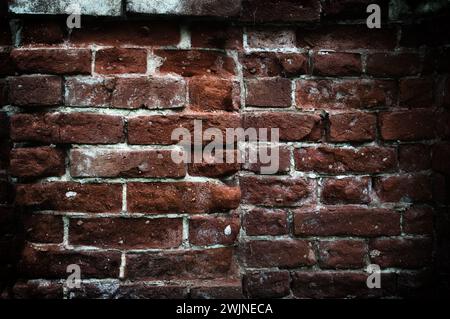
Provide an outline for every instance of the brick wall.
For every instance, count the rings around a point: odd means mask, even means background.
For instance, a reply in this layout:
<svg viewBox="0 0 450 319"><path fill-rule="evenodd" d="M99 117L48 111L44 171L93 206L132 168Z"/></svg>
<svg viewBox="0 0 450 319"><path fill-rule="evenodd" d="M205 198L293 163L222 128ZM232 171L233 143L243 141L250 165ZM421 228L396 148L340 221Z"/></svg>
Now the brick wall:
<svg viewBox="0 0 450 319"><path fill-rule="evenodd" d="M387 15L388 1L380 1L384 19L381 29L368 29L365 23L367 3L363 0L329 1L181 1L172 8L153 7L149 1L106 1L99 9L83 3L82 29L67 30L61 3L11 1L9 17L2 6L0 41L1 153L1 237L0 278L4 298L288 298L441 296L449 291L449 200L450 166L449 59L448 16L437 13L415 19L412 11ZM214 128L280 128L280 167L275 175L261 175L260 164L219 163L175 164L169 156L177 147L171 139L172 130L180 126L192 131L195 118ZM68 264L81 265L82 289L68 289L64 284ZM382 289L367 289L365 268L374 263L382 268Z"/></svg>

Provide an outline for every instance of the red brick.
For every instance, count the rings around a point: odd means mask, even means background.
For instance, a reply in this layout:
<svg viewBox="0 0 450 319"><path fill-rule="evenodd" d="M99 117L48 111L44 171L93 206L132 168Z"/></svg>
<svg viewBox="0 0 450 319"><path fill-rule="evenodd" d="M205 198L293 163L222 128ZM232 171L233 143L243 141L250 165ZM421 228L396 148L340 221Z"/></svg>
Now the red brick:
<svg viewBox="0 0 450 319"><path fill-rule="evenodd" d="M189 88L190 106L193 110L202 112L219 111L238 111L240 106L240 90L239 83L232 81L215 77L194 77L189 82Z"/></svg>
<svg viewBox="0 0 450 319"><path fill-rule="evenodd" d="M379 107L386 107L393 106L396 100L397 89L395 82L387 80L379 80L361 79L355 80L351 79L345 80L298 80L296 84L296 97L297 107L303 109L369 109Z"/></svg>
<svg viewBox="0 0 450 319"><path fill-rule="evenodd" d="M349 206L343 206L339 207L331 207L320 209L316 211L309 209L299 209L295 211L294 220L294 234L298 236L359 236L368 237L396 235L400 235L400 214L396 212L386 209L376 208L368 208Z"/></svg>
<svg viewBox="0 0 450 319"><path fill-rule="evenodd" d="M202 246L217 245L215 244L229 245L234 244L239 233L240 227L240 221L238 215L236 215L229 217L223 217L209 216L205 217L201 216L196 216L189 219L189 241L191 245Z"/></svg>
<svg viewBox="0 0 450 319"><path fill-rule="evenodd" d="M239 280L221 280L219 281L213 281L210 285L209 282L200 286L191 287L190 291L190 298L195 299L242 299L243 295L241 283Z"/></svg>
<svg viewBox="0 0 450 319"><path fill-rule="evenodd" d="M290 277L288 271L265 271L263 272L251 272L244 275L243 282L244 289L248 298L255 299L260 298L264 299L271 298L281 298L286 296L290 294Z"/></svg>
<svg viewBox="0 0 450 319"><path fill-rule="evenodd" d="M56 76L44 76L35 75L31 76L12 77L8 79L9 85L9 99L11 104L22 107L43 106L55 106L62 103L62 81L60 77Z"/></svg>
<svg viewBox="0 0 450 319"><path fill-rule="evenodd" d="M35 243L54 243L59 244L63 242L63 220L61 216L50 215L32 214L27 214L23 216L23 227L25 231L27 241Z"/></svg>
<svg viewBox="0 0 450 319"><path fill-rule="evenodd" d="M191 37L191 41L192 47L199 48L207 48L230 49L242 49L242 43L243 33L241 27L231 25L227 23L219 22L214 22L206 23L202 21L201 23L196 23L190 27Z"/></svg>
<svg viewBox="0 0 450 319"><path fill-rule="evenodd" d="M289 146L285 145L264 145L249 144L246 150L244 169L260 174L285 174L289 172L290 166L291 152ZM269 157L263 160L262 161L261 155ZM271 161L267 162L269 158Z"/></svg>
<svg viewBox="0 0 450 319"><path fill-rule="evenodd" d="M182 164L176 164L171 158L172 150L114 150L97 148L95 149L72 149L70 157L70 171L72 176L77 177L140 177L163 178L178 178L186 175L186 167Z"/></svg>
<svg viewBox="0 0 450 319"><path fill-rule="evenodd" d="M180 33L179 26L175 23L171 23L160 21L125 21L121 20L119 24L117 21L103 21L99 24L98 21L84 21L81 29L73 29L70 36L70 43L75 45L84 46L94 44L102 46L123 46L127 45L150 46L164 46L177 45L180 40Z"/></svg>
<svg viewBox="0 0 450 319"><path fill-rule="evenodd" d="M13 60L9 49L4 49L0 47L0 76L14 75L15 68Z"/></svg>
<svg viewBox="0 0 450 319"><path fill-rule="evenodd" d="M42 45L58 45L63 43L65 38L65 26L62 19L50 19L43 21L41 20L27 19L22 20L21 33L21 45L27 45L31 46Z"/></svg>
<svg viewBox="0 0 450 319"><path fill-rule="evenodd" d="M137 108L158 109L169 108L179 108L185 106L186 100L186 86L183 80L166 78L151 77L153 78L120 78L116 80L116 85L113 92L111 105L114 107L123 108L128 108L132 109Z"/></svg>
<svg viewBox="0 0 450 319"><path fill-rule="evenodd" d="M82 184L71 182L56 182L52 183L28 184L16 185L16 203L20 206L25 206L37 208L41 210L52 210L70 212L115 213L119 213L122 208L122 185L118 184Z"/></svg>
<svg viewBox="0 0 450 319"><path fill-rule="evenodd" d="M423 174L421 175L402 175L386 177L382 177L375 179L375 189L377 194L381 201L386 202L394 202L427 201L432 199L432 185L431 178L428 176Z"/></svg>
<svg viewBox="0 0 450 319"><path fill-rule="evenodd" d="M322 188L321 197L323 202L327 204L365 204L370 202L369 189L370 182L370 178L366 177L347 177L337 179L327 178L323 180L322 184L323 184Z"/></svg>
<svg viewBox="0 0 450 319"><path fill-rule="evenodd" d="M317 299L326 298L369 298L387 296L391 296L396 284L396 279L395 274L381 274L381 280L382 284L381 289L368 289L366 283L368 274L364 272L354 272L342 271L334 272L312 271L296 271L291 274L292 281L291 288L294 296L298 298L313 298Z"/></svg>
<svg viewBox="0 0 450 319"><path fill-rule="evenodd" d="M235 272L235 267L233 257L233 248L217 248L219 249L199 250L175 251L158 252L142 254L128 254L126 261L126 278L133 280L141 278L161 280L180 279L217 279L222 277L231 278Z"/></svg>
<svg viewBox="0 0 450 319"><path fill-rule="evenodd" d="M93 246L102 248L129 249L174 248L180 246L182 242L182 220L165 218L157 219L127 218L100 218L92 219L71 219L69 231L70 236L69 241L71 245Z"/></svg>
<svg viewBox="0 0 450 319"><path fill-rule="evenodd" d="M320 19L320 5L319 0L307 0L302 2L286 0L244 0L242 4L242 9L241 20L254 23L259 22L305 22L316 21Z"/></svg>
<svg viewBox="0 0 450 319"><path fill-rule="evenodd" d="M63 284L55 282L45 281L37 280L39 281L20 281L14 284L12 295L13 299L33 299L37 300L46 299L63 299Z"/></svg>
<svg viewBox="0 0 450 319"><path fill-rule="evenodd" d="M12 176L28 178L32 177L61 176L65 174L65 155L63 151L52 147L33 147L31 148L17 148L12 150L10 156L10 173Z"/></svg>
<svg viewBox="0 0 450 319"><path fill-rule="evenodd" d="M222 53L213 51L203 51L197 50L193 51L187 50L156 50L155 54L163 59L163 64L159 67L159 71L163 73L175 73L187 77L202 75L214 75L227 77L235 74L235 66L232 58Z"/></svg>
<svg viewBox="0 0 450 319"><path fill-rule="evenodd" d="M112 116L99 114L81 113L47 113L43 114L16 114L11 117L11 138L16 141L32 141L48 143L77 143L102 144L117 143L123 141L124 137L123 126L123 119L118 116Z"/></svg>
<svg viewBox="0 0 450 319"><path fill-rule="evenodd" d="M319 263L321 268L334 268L338 269L359 268L363 268L365 265L365 258L367 254L367 249L364 241L348 240L338 240L334 241L319 241Z"/></svg>
<svg viewBox="0 0 450 319"><path fill-rule="evenodd" d="M399 100L400 106L419 108L427 108L432 107L433 103L433 82L432 78L416 78L414 79L401 79L399 83Z"/></svg>
<svg viewBox="0 0 450 319"><path fill-rule="evenodd" d="M121 260L121 252L109 252L87 251L81 252L67 251L57 247L34 248L29 244L22 252L19 267L19 273L27 278L33 278L66 279L68 275L66 267L72 264L76 264L80 266L81 270L82 279L89 278L118 278L119 274L119 268Z"/></svg>
<svg viewBox="0 0 450 319"><path fill-rule="evenodd" d="M111 105L111 97L115 87L115 81L109 78L79 77L69 77L65 79L65 103L67 106L86 107L107 107Z"/></svg>
<svg viewBox="0 0 450 319"><path fill-rule="evenodd" d="M238 114L217 114L197 113L195 114L167 115L163 116L156 115L154 116L141 116L128 119L128 142L131 144L163 144L167 145L179 143L181 140L172 140L171 137L173 131L177 128L186 128L191 134L193 140L194 132L194 120L202 121L203 132L209 128L217 128L221 130L224 135L227 128L239 128L241 120Z"/></svg>
<svg viewBox="0 0 450 319"><path fill-rule="evenodd" d="M403 214L403 231L408 234L418 234L431 235L433 232L433 209L429 206L413 206L407 210Z"/></svg>
<svg viewBox="0 0 450 319"><path fill-rule="evenodd" d="M16 49L12 51L12 57L16 65L17 70L24 73L40 73L63 74L87 74L91 73L91 51L86 49L34 49L30 50L24 49Z"/></svg>
<svg viewBox="0 0 450 319"><path fill-rule="evenodd" d="M361 55L354 53L344 53L322 52L318 52L314 54L313 61L313 74L324 76L353 76L360 75L362 71Z"/></svg>
<svg viewBox="0 0 450 319"><path fill-rule="evenodd" d="M323 173L334 173L334 174L347 172L368 173L380 173L395 170L397 163L396 152L394 148L369 146L357 148L343 148L335 147L321 146L317 148L309 147L295 150L294 155L297 170L302 171L313 171Z"/></svg>
<svg viewBox="0 0 450 319"><path fill-rule="evenodd" d="M320 141L322 134L323 124L320 115L314 114L305 114L289 112L290 113L262 112L248 112L243 114L243 125L245 129L256 128L254 129L266 128L270 133L270 128L279 129L279 139L282 141ZM268 134L269 141L272 135Z"/></svg>
<svg viewBox="0 0 450 319"><path fill-rule="evenodd" d="M242 203L277 207L282 206L294 206L298 205L312 194L312 186L310 181L302 178L289 178L267 177L244 176L240 178L240 183L242 194Z"/></svg>
<svg viewBox="0 0 450 319"><path fill-rule="evenodd" d="M380 114L380 121L381 135L384 140L403 140L407 141L411 140L432 139L435 135L435 122L436 124L435 115L430 110L413 110L411 111L385 112Z"/></svg>
<svg viewBox="0 0 450 319"><path fill-rule="evenodd" d="M389 239L374 239L370 241L369 246L371 258L371 262L383 267L419 268L431 264L432 247L432 243L430 239L424 238L407 238L393 239L387 238Z"/></svg>
<svg viewBox="0 0 450 319"><path fill-rule="evenodd" d="M285 268L295 268L305 266L310 266L316 264L316 258L310 242L301 240L276 240L272 241L263 240L259 241L250 241L245 243L242 250L243 257L247 266L252 268L261 267L268 268L272 267Z"/></svg>
<svg viewBox="0 0 450 319"><path fill-rule="evenodd" d="M308 62L308 58L307 54L289 53L259 52L241 55L240 59L245 77L295 77L309 72Z"/></svg>
<svg viewBox="0 0 450 319"><path fill-rule="evenodd" d="M368 5L374 3L378 4L381 8L381 15L383 20L389 11L388 7L389 1L387 0L378 0L375 2L372 0L335 0L333 1L322 1L322 9L323 19L333 19L331 20L340 19L350 20L362 19L366 20L368 16L367 9Z"/></svg>
<svg viewBox="0 0 450 319"><path fill-rule="evenodd" d="M367 58L366 67L366 73L374 76L387 77L398 77L411 75L415 75L419 73L421 69L421 63L420 58L418 54L410 53L378 53L374 54L370 54Z"/></svg>
<svg viewBox="0 0 450 319"><path fill-rule="evenodd" d="M145 49L123 48L109 48L105 49L101 49L95 53L95 72L102 74L112 74L135 73L146 73L147 69L147 52Z"/></svg>
<svg viewBox="0 0 450 319"><path fill-rule="evenodd" d="M295 48L296 42L295 33L293 29L282 28L268 27L260 27L258 28L251 28L247 29L247 44L250 48L271 49L284 49Z"/></svg>
<svg viewBox="0 0 450 319"><path fill-rule="evenodd" d="M263 107L277 107L282 108L292 106L292 98L291 94L292 90L290 80L282 78L275 78L273 79L252 79L246 80L246 106Z"/></svg>
<svg viewBox="0 0 450 319"><path fill-rule="evenodd" d="M324 25L317 27L309 27L299 28L297 32L297 45L302 48L306 48L340 50L369 49L392 49L396 46L397 38L396 30L390 27L386 27L379 29L368 29L365 24L354 25L346 24L338 25L334 24L332 25Z"/></svg>
<svg viewBox="0 0 450 319"><path fill-rule="evenodd" d="M399 146L399 165L402 170L408 172L426 170L431 167L431 146L424 144L405 144Z"/></svg>
<svg viewBox="0 0 450 319"><path fill-rule="evenodd" d="M203 183L180 182L178 183L128 183L128 189L127 200L129 212L154 213L163 213L167 212L172 213L215 213L219 211L234 209L239 206L240 198L240 191L238 187L231 187L219 184Z"/></svg>
<svg viewBox="0 0 450 319"><path fill-rule="evenodd" d="M446 143L442 143L440 144L434 145L433 150L433 156L432 165L434 170L440 172L446 176L450 176L450 170L449 166L450 160L450 144Z"/></svg>
<svg viewBox="0 0 450 319"><path fill-rule="evenodd" d="M287 218L287 212L282 210L272 210L260 208L256 208L244 214L243 221L243 226L248 236L269 235L274 236L287 234L289 232Z"/></svg>
<svg viewBox="0 0 450 319"><path fill-rule="evenodd" d="M219 177L224 177L236 174L241 168L241 164L238 157L240 153L234 150L224 150L220 158L218 153L212 156L210 154L206 154L204 148L202 154L196 155L199 153L194 150L192 153L192 162L188 164L188 169L189 175L194 176ZM197 156L201 156L201 162L195 162ZM227 161L227 156L231 157Z"/></svg>
<svg viewBox="0 0 450 319"><path fill-rule="evenodd" d="M333 114L329 116L330 123L329 140L333 142L356 142L371 141L376 138L377 122L377 118L374 114L358 112L351 112L353 113Z"/></svg>

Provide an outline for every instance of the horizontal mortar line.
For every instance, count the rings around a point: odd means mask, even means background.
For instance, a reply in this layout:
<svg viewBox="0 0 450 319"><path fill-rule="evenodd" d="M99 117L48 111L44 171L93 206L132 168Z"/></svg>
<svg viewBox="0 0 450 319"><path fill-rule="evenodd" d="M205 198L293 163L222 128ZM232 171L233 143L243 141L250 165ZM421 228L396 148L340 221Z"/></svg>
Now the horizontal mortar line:
<svg viewBox="0 0 450 319"><path fill-rule="evenodd" d="M57 177L53 177L45 178L35 181L34 185L35 184L54 182L75 182L81 184L91 183L94 184L99 184L103 183L108 184L115 184L138 183L179 183L186 182L211 183L219 185L223 185L223 183L218 179L200 176L191 176L187 175L181 178L156 178L148 177L150 178L140 177L131 178L117 177L73 177L69 180L64 179Z"/></svg>
<svg viewBox="0 0 450 319"><path fill-rule="evenodd" d="M199 217L230 217L233 215L229 212L201 213L134 213L125 211L124 214L118 213L104 213L82 212L65 212L61 211L41 210L37 210L32 212L33 214L52 215L57 216L66 217L70 220L77 219L105 219L110 218L137 219L162 219L164 218L177 219Z"/></svg>

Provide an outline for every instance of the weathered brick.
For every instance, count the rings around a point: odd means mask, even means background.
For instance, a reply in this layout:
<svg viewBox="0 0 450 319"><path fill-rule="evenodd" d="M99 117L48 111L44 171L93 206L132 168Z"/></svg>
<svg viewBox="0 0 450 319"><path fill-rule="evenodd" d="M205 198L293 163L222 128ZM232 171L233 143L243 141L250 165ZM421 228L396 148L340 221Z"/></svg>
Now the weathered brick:
<svg viewBox="0 0 450 319"><path fill-rule="evenodd" d="M247 30L247 36L248 46L251 48L276 49L291 49L296 47L296 37L294 29L278 28L252 28Z"/></svg>
<svg viewBox="0 0 450 319"><path fill-rule="evenodd" d="M396 54L392 53L377 53L375 54L371 54L367 57L366 66L366 73L371 75L383 77L398 77L411 75L415 75L419 73L421 69L421 63L420 58L418 54L410 53L400 53Z"/></svg>
<svg viewBox="0 0 450 319"><path fill-rule="evenodd" d="M371 141L376 138L377 122L377 118L375 114L359 112L351 112L353 113L331 114L329 117L330 124L329 135L329 140L333 142L356 142Z"/></svg>
<svg viewBox="0 0 450 319"><path fill-rule="evenodd" d="M93 246L103 248L129 249L174 248L180 246L182 242L182 220L165 218L155 219L129 218L100 218L92 219L71 219L69 231L70 236L69 241L71 245Z"/></svg>
<svg viewBox="0 0 450 319"><path fill-rule="evenodd" d="M310 147L295 149L294 156L297 170L302 171L313 171L323 173L334 173L334 174L347 172L368 173L378 173L392 171L396 168L397 164L396 152L394 148L370 146L357 148L344 148L324 146L317 147L319 148Z"/></svg>
<svg viewBox="0 0 450 319"><path fill-rule="evenodd" d="M193 143L194 134L195 120L201 121L202 129L202 133L209 128L220 129L224 135L227 128L233 129L240 127L240 118L238 114L217 114L198 113L194 114L168 115L162 116L158 115L152 116L145 116L133 117L128 120L128 142L131 144L176 144L182 140L172 140L171 137L173 131L178 128L183 128L188 130L191 135L191 140Z"/></svg>
<svg viewBox="0 0 450 319"><path fill-rule="evenodd" d="M119 274L119 268L121 260L121 252L109 252L87 251L77 252L64 250L58 247L35 248L28 244L21 253L21 259L19 265L19 273L26 278L34 278L63 279L67 278L67 267L72 264L76 264L80 266L82 279L87 278L118 278Z"/></svg>
<svg viewBox="0 0 450 319"><path fill-rule="evenodd" d="M56 182L52 183L28 184L16 185L16 203L20 206L32 207L44 210L50 210L74 212L111 213L119 213L122 208L122 185L118 184L82 184L70 182Z"/></svg>
<svg viewBox="0 0 450 319"><path fill-rule="evenodd" d="M306 54L294 53L285 53L263 52L257 52L240 55L240 59L245 77L295 77L309 72L308 57Z"/></svg>
<svg viewBox="0 0 450 319"><path fill-rule="evenodd" d="M114 293L114 298L121 299L183 299L187 298L188 293L186 287L174 285L170 285L170 284L162 286L144 282L132 282L128 283L124 283L120 284L115 294ZM100 292L102 292L102 287L99 288Z"/></svg>
<svg viewBox="0 0 450 319"><path fill-rule="evenodd" d="M270 268L268 267L291 268L295 268L303 266L310 266L316 264L316 258L310 242L301 240L280 240L272 241L262 240L260 241L251 241L244 243L241 252L247 266L252 268L259 267Z"/></svg>
<svg viewBox="0 0 450 319"><path fill-rule="evenodd" d="M265 235L269 235L274 236L287 234L289 230L288 227L287 216L287 212L282 210L272 210L259 208L255 208L244 215L243 220L243 227L245 230L247 235L252 236Z"/></svg>
<svg viewBox="0 0 450 319"><path fill-rule="evenodd" d="M294 296L298 298L313 298L317 299L328 298L370 298L386 296L391 296L396 286L396 279L395 274L382 274L381 279L382 285L381 289L368 289L366 283L368 275L364 272L335 271L331 272L317 271L296 271L291 273L292 282L291 287Z"/></svg>
<svg viewBox="0 0 450 319"><path fill-rule="evenodd" d="M63 43L65 38L65 26L63 20L55 18L57 19L47 19L44 21L41 20L27 19L22 20L21 33L21 45L31 46L44 45L59 45Z"/></svg>
<svg viewBox="0 0 450 319"><path fill-rule="evenodd" d="M243 0L242 5L241 20L254 23L259 22L308 22L320 20L320 4L319 0L308 0L300 2L296 1L286 0Z"/></svg>
<svg viewBox="0 0 450 319"><path fill-rule="evenodd" d="M231 187L219 184L205 183L180 182L178 183L128 183L128 189L127 200L129 212L162 213L166 212L175 213L206 213L234 209L238 207L240 200L240 190L236 187Z"/></svg>
<svg viewBox="0 0 450 319"><path fill-rule="evenodd" d="M370 182L370 178L366 177L359 178L357 177L346 177L337 179L327 178L323 180L322 184L323 184L322 188L321 197L323 202L327 204L365 204L370 202L369 189Z"/></svg>
<svg viewBox="0 0 450 319"><path fill-rule="evenodd" d="M35 75L31 76L12 77L8 79L9 85L9 100L11 104L22 107L45 106L55 106L62 103L62 81L60 77L56 76L46 76Z"/></svg>
<svg viewBox="0 0 450 319"><path fill-rule="evenodd" d="M110 78L90 77L67 77L65 80L65 103L67 106L84 107L106 107L111 106L111 97L115 87L115 80Z"/></svg>
<svg viewBox="0 0 450 319"><path fill-rule="evenodd" d="M291 151L288 145L265 145L249 144L245 151L245 161L243 168L246 170L252 171L258 174L284 174L288 173L290 169ZM267 155L267 159L263 157Z"/></svg>
<svg viewBox="0 0 450 319"><path fill-rule="evenodd" d="M240 170L242 161L239 161L240 152L236 150L224 150L220 157L218 153L214 155L206 154L204 149L202 149L202 153L199 151L193 150L191 158L191 163L188 164L188 169L189 175L193 176L218 177L224 177L236 174ZM196 162L196 156L200 156L201 161Z"/></svg>
<svg viewBox="0 0 450 319"><path fill-rule="evenodd" d="M305 114L289 112L278 113L274 112L248 112L243 114L243 125L244 129L248 129L253 128L257 129L266 128L269 134L271 129L279 129L279 139L282 141L319 141L322 136L323 125L321 115L313 114ZM272 135L268 134L269 141Z"/></svg>
<svg viewBox="0 0 450 319"><path fill-rule="evenodd" d="M335 20L336 19L354 20L358 19L367 19L368 14L367 12L367 8L369 4L378 4L381 8L381 15L383 20L386 17L389 10L388 6L389 2L388 0L379 0L375 1L371 0L335 0L331 1L327 0L328 1L322 1L322 10L323 18Z"/></svg>
<svg viewBox="0 0 450 319"><path fill-rule="evenodd" d="M31 280L27 281L20 281L15 283L12 289L12 297L15 299L33 299L37 300L46 299L63 299L63 286L61 283L49 281L37 280Z"/></svg>
<svg viewBox="0 0 450 319"><path fill-rule="evenodd" d="M155 50L154 54L162 59L162 65L157 69L163 73L175 73L187 77L203 75L214 75L227 77L235 74L235 66L232 58L222 53L213 51L206 51L196 50L192 51L188 50Z"/></svg>
<svg viewBox="0 0 450 319"><path fill-rule="evenodd" d="M190 289L190 297L193 299L242 299L243 297L242 286L240 280L219 280L217 281L213 281L211 284L208 282L199 286L195 286Z"/></svg>
<svg viewBox="0 0 450 319"><path fill-rule="evenodd" d="M218 244L227 245L234 244L239 233L240 225L239 216L235 215L231 217L211 217L195 216L189 219L189 242L194 245L201 246L215 245Z"/></svg>
<svg viewBox="0 0 450 319"><path fill-rule="evenodd" d="M353 76L360 75L362 71L361 55L354 53L336 53L323 51L319 51L313 55L313 74L324 76Z"/></svg>
<svg viewBox="0 0 450 319"><path fill-rule="evenodd" d="M40 73L63 74L91 74L91 63L92 55L90 50L86 49L22 49L14 49L11 54L16 66L17 70L22 73Z"/></svg>
<svg viewBox="0 0 450 319"><path fill-rule="evenodd" d="M381 137L385 140L403 140L408 141L413 140L432 139L435 135L435 125L436 121L435 116L432 111L426 110L413 110L409 111L386 112L381 113L379 117Z"/></svg>
<svg viewBox="0 0 450 319"><path fill-rule="evenodd" d="M354 240L338 240L334 241L319 241L319 263L321 268L337 268L335 269L361 268L365 266L365 258L368 252L364 241Z"/></svg>
<svg viewBox="0 0 450 319"><path fill-rule="evenodd" d="M418 234L431 235L433 231L433 209L429 206L412 206L403 213L403 232L410 234Z"/></svg>
<svg viewBox="0 0 450 319"><path fill-rule="evenodd" d="M433 78L415 78L413 79L401 79L399 83L399 100L400 106L408 107L421 108L428 108L432 107L433 103Z"/></svg>
<svg viewBox="0 0 450 319"><path fill-rule="evenodd" d="M24 228L27 241L35 243L52 243L59 244L63 242L63 220L61 216L50 215L36 214L27 214L23 216L23 228Z"/></svg>
<svg viewBox="0 0 450 319"><path fill-rule="evenodd" d="M393 106L396 100L397 90L395 82L387 80L373 80L367 79L349 80L302 80L297 80L296 87L296 99L297 107L303 109L367 109Z"/></svg>
<svg viewBox="0 0 450 319"><path fill-rule="evenodd" d="M264 272L251 272L244 275L243 282L244 290L248 298L254 299L261 298L265 299L270 298L281 298L286 296L290 294L290 290L289 285L290 277L288 271L266 271Z"/></svg>
<svg viewBox="0 0 450 319"><path fill-rule="evenodd" d="M122 141L124 138L123 126L124 127L123 119L119 116L115 116L87 113L47 113L43 114L16 114L11 117L11 138L16 141L32 141L48 143L76 143L99 144L117 143Z"/></svg>
<svg viewBox="0 0 450 319"><path fill-rule="evenodd" d="M145 49L125 48L108 48L104 49L101 49L95 53L95 72L102 74L112 74L135 73L146 73L147 69L147 52Z"/></svg>
<svg viewBox="0 0 450 319"><path fill-rule="evenodd" d="M368 237L396 235L400 234L400 214L396 212L386 209L376 208L368 208L349 206L342 206L338 207L331 207L320 209L316 211L309 209L299 209L295 211L294 220L294 234L298 236L359 236Z"/></svg>
<svg viewBox="0 0 450 319"><path fill-rule="evenodd" d="M233 248L217 248L219 249L199 250L175 251L160 252L141 254L128 254L126 257L126 278L133 280L139 278L143 278L160 280L177 278L178 279L217 279L222 277L231 278L235 272L234 266Z"/></svg>
<svg viewBox="0 0 450 319"><path fill-rule="evenodd" d="M243 35L242 27L231 25L226 22L203 22L194 23L190 28L191 36L191 43L193 47L200 48L236 49L242 49L243 45L242 41Z"/></svg>
<svg viewBox="0 0 450 319"><path fill-rule="evenodd" d="M53 0L50 4L45 0L36 0L31 7L30 4L27 0L15 0L10 3L10 11L16 14L35 15L35 14L54 15L67 15L66 11L68 4L66 0ZM102 1L99 3L94 3L88 0L78 0L77 3L78 4L82 15L104 16L121 16L121 0L116 0Z"/></svg>
<svg viewBox="0 0 450 319"><path fill-rule="evenodd" d="M12 176L22 177L26 178L52 176L60 176L65 174L65 155L62 150L51 147L33 147L31 148L17 148L12 150L10 154L10 172Z"/></svg>
<svg viewBox="0 0 450 319"><path fill-rule="evenodd" d="M225 79L223 79L216 77L195 77L189 80L189 88L190 106L193 110L202 112L221 111L235 111L239 110L240 102L240 90L239 83Z"/></svg>
<svg viewBox="0 0 450 319"><path fill-rule="evenodd" d="M379 29L368 29L365 24L354 25L348 24L334 25L324 25L316 27L307 27L299 28L297 32L297 46L304 48L339 50L370 49L392 49L395 47L397 40L396 30L390 27L386 27Z"/></svg>
<svg viewBox="0 0 450 319"><path fill-rule="evenodd" d="M432 199L432 184L430 176L422 174L420 175L402 175L386 177L380 177L375 179L375 191L382 202L394 202L427 201Z"/></svg>
<svg viewBox="0 0 450 319"><path fill-rule="evenodd" d="M171 154L177 150L114 150L108 149L97 148L93 149L72 149L70 156L70 171L72 176L77 177L141 177L164 178L178 178L186 175L186 168L182 163L178 164L171 159Z"/></svg>
<svg viewBox="0 0 450 319"><path fill-rule="evenodd" d="M391 267L414 268L418 268L429 265L431 263L432 243L430 239L424 238L408 238L392 239L389 238L385 239L374 239L370 241L369 245L371 260L374 263L380 265L380 267Z"/></svg>
<svg viewBox="0 0 450 319"><path fill-rule="evenodd" d="M424 144L405 144L399 146L399 165L402 170L409 172L425 170L429 169L431 166L431 146Z"/></svg>
<svg viewBox="0 0 450 319"><path fill-rule="evenodd" d="M244 176L240 178L240 183L242 194L242 203L247 204L270 206L294 206L298 205L312 194L312 183L306 179L302 178L289 178L267 177Z"/></svg>
<svg viewBox="0 0 450 319"><path fill-rule="evenodd" d="M71 32L69 41L72 45L79 46L86 46L94 44L101 46L123 46L127 45L144 46L164 46L177 45L180 40L180 33L179 26L174 23L169 23L162 21L135 21L129 20L127 21L121 20L119 24L117 21L103 21L99 24L97 20L91 21L84 21L81 29L74 28Z"/></svg>
<svg viewBox="0 0 450 319"><path fill-rule="evenodd" d="M450 169L448 164L450 160L450 144L446 143L440 143L442 144L437 144L433 146L433 154L432 165L434 170L440 172L446 176L450 176Z"/></svg>
<svg viewBox="0 0 450 319"><path fill-rule="evenodd" d="M277 107L281 108L290 107L292 104L292 89L290 80L282 78L275 78L271 79L250 79L246 80L246 106L263 107Z"/></svg>

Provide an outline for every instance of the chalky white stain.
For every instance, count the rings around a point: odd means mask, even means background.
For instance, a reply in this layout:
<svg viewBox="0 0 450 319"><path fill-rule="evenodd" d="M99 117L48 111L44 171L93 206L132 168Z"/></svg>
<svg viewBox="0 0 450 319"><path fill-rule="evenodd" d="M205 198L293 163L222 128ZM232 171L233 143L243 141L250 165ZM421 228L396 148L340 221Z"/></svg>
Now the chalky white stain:
<svg viewBox="0 0 450 319"><path fill-rule="evenodd" d="M155 14L178 14L183 13L184 9L184 0L155 0L151 1L145 0L132 0L127 2L127 9L130 11L135 12Z"/></svg>

